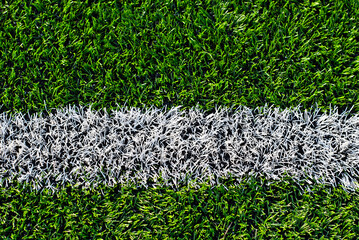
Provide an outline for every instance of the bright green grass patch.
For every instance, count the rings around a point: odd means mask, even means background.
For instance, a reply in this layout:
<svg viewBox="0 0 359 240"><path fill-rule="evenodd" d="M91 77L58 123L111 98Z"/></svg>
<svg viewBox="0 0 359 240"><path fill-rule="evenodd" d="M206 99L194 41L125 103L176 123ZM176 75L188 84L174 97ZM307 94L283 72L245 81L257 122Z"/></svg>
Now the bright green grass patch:
<svg viewBox="0 0 359 240"><path fill-rule="evenodd" d="M359 42L359 2L355 0L325 1L217 1L213 0L201 1L101 1L45 1L8 1L0 6L0 90L0 105L4 104L6 110L27 112L44 110L46 102L48 108L56 108L61 105L94 103L94 109L109 109L125 102L138 108L144 104L159 107L166 105L181 105L187 108L199 104L200 108L213 109L215 105L257 107L266 103L283 108L302 104L303 109L315 104L326 110L330 104L338 106L340 110L354 106L354 111L359 112L358 98Z"/></svg>
<svg viewBox="0 0 359 240"><path fill-rule="evenodd" d="M122 187L118 186L111 188L101 186L101 190L82 190L69 187L53 195L44 192L40 195L30 191L27 185L19 185L15 188L1 189L0 200L0 235L18 239L41 239L45 238L58 239L190 239L266 239L270 238L283 239L351 239L359 234L359 193L348 194L340 188L333 188L330 194L322 185L317 185L312 193L306 193L301 195L294 183L288 178L289 182L275 182L268 186L266 178L257 179L251 178L241 182L240 186L234 186L231 179L224 180L222 185L212 187L204 183L197 189L183 186L177 191L166 188L141 188L132 186Z"/></svg>

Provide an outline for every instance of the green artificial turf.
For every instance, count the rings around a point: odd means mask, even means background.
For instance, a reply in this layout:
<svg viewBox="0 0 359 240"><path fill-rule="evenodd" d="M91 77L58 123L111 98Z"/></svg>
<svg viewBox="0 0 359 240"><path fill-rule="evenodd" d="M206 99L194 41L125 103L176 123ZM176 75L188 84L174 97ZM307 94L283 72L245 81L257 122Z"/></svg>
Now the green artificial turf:
<svg viewBox="0 0 359 240"><path fill-rule="evenodd" d="M37 112L61 106L93 103L94 109L111 109L124 104L137 107L153 105L157 107L182 105L186 109L198 104L201 109L211 110L217 105L254 107L270 104L283 108L301 105L303 109L316 105L324 110L334 105L342 111L353 106L353 112L359 112L359 29L359 2L354 0L310 1L169 1L36 1L1 1L0 6L0 98L1 112ZM27 192L20 187L1 188L0 205L0 237L4 239L108 239L115 237L122 239L208 239L355 239L359 237L358 197L353 193L349 195L337 187L332 195L324 191L300 195L297 185L278 182L271 184L272 191L258 181L244 188L227 186L228 191L220 186L212 189L204 186L201 190L180 190L176 192L168 189L123 189L119 187L90 193L69 188L57 196Z"/></svg>
<svg viewBox="0 0 359 240"><path fill-rule="evenodd" d="M352 239L359 234L358 219L359 207L359 193L349 194L339 188L335 188L330 191L321 185L317 185L312 193L301 194L291 179L287 176L288 184L284 181L269 185L265 178L258 179L248 178L239 185L234 187L232 179L222 180L222 184L214 187L204 184L198 189L183 186L177 191L167 188L147 188L133 186L111 187L101 186L95 190L81 190L69 186L54 195L46 192L38 194L30 190L29 186L20 185L16 188L2 189L0 199L2 203L0 207L1 219L0 236L9 236L15 239L166 239L325 239Z"/></svg>
<svg viewBox="0 0 359 240"><path fill-rule="evenodd" d="M95 109L115 107L115 103L127 103L132 106L153 105L160 107L164 105L182 105L187 108L198 103L201 108L212 109L216 105L234 106L243 105L253 108L266 103L283 108L300 104L305 108L315 104L326 110L331 103L341 108L354 106L354 110L358 112L359 31L358 33L359 1L202 1L162 1L108 1L33 1L8 1L0 6L0 80L1 84L0 103L4 105L4 110L19 111L39 111L45 109L44 100L49 108L71 104L94 103Z"/></svg>

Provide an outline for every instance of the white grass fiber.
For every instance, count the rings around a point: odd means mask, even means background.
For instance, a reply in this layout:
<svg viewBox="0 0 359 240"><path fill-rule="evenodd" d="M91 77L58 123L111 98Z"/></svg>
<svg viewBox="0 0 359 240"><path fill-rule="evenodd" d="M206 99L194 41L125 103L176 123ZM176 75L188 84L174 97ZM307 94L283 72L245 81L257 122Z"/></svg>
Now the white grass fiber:
<svg viewBox="0 0 359 240"><path fill-rule="evenodd" d="M268 179L280 180L285 172L297 181L302 180L306 175L317 182L334 186L340 184L347 191L357 189L359 153L359 120L356 114L349 118L346 113L338 114L337 109L331 110L329 114L319 114L319 109L309 112L301 112L298 108L281 110L266 107L251 109L242 106L235 110L226 108L218 109L209 114L195 107L187 111L179 111L181 105L168 110L153 108L146 109L132 108L118 108L109 114L105 111L97 111L87 107L68 107L56 109L52 113L27 115L20 113L10 115L4 112L0 116L0 186L9 187L14 179L30 183L34 190L47 189L54 191L70 183L75 186L94 187L100 182L109 186L132 183L148 187L148 180L152 178L156 182L161 173L166 185L177 188L179 183L184 181L187 173L187 180L195 180L199 183L208 181L213 186L219 183L218 179L230 176L240 180L246 174L250 176L264 176ZM307 190L311 190L308 183Z"/></svg>

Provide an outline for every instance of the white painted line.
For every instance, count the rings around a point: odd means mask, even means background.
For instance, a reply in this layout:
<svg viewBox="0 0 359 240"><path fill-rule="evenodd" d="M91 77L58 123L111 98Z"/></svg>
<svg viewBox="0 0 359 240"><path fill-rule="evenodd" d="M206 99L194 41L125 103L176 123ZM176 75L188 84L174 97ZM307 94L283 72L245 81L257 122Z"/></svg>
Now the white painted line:
<svg viewBox="0 0 359 240"><path fill-rule="evenodd" d="M279 180L286 172L297 181L302 181L306 175L317 182L334 186L343 185L346 191L357 189L359 154L359 115L348 116L346 112L339 114L336 108L328 114L319 114L319 110L301 112L298 108L281 110L267 106L253 110L246 107L240 107L236 109L216 108L214 113L207 114L196 107L186 111L180 111L180 106L168 110L153 108L142 109L122 107L112 111L110 116L83 106L77 107L68 106L54 111L46 116L42 114L25 115L20 113L12 116L6 113L0 114L0 186L7 187L16 179L21 182L25 181L32 184L34 190L48 189L59 190L55 186L65 186L69 184L86 187L96 187L100 182L112 187L116 183L125 184L132 183L149 187L148 180L153 178L155 182L161 174L167 185L175 188L188 174L189 180L195 180L199 183L204 182L210 178L210 185L218 185L218 179L232 174L239 182L243 176L264 176L268 179ZM306 189L311 190L309 183Z"/></svg>

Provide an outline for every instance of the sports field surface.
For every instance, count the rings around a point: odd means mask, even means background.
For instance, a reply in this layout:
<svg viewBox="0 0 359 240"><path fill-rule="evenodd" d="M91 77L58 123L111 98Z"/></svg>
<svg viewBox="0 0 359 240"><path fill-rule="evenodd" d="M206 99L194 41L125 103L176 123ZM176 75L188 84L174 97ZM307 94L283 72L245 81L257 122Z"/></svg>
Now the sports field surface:
<svg viewBox="0 0 359 240"><path fill-rule="evenodd" d="M355 0L309 1L198 1L160 0L132 1L4 1L0 3L0 239L359 239L359 233L359 29L359 2Z"/></svg>

